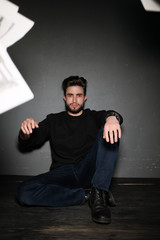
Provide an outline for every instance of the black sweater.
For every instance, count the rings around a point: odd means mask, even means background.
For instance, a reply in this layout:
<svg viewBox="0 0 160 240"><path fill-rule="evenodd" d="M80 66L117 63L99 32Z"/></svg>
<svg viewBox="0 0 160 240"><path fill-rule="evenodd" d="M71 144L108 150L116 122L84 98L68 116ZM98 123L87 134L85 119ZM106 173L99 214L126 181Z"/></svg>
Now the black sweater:
<svg viewBox="0 0 160 240"><path fill-rule="evenodd" d="M75 163L85 157L90 150L100 128L105 122L106 116L111 116L114 111L96 111L88 109L83 111L82 115L78 116L72 116L67 114L67 112L62 112L54 114L49 114L44 120L39 123L39 128L35 128L31 136L28 140L22 140L19 136L19 141L21 149L30 150L42 146L45 141L49 140L51 149L52 158L52 162L51 169L64 164L69 163ZM120 120L120 125L123 121L122 116L118 113Z"/></svg>

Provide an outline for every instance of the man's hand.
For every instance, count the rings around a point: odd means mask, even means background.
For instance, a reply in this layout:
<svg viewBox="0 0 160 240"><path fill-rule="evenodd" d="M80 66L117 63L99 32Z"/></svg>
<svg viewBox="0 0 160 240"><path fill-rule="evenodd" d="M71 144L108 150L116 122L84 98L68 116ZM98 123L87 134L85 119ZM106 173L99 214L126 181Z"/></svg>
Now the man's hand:
<svg viewBox="0 0 160 240"><path fill-rule="evenodd" d="M32 135L33 129L38 128L39 128L39 127L36 121L32 118L27 118L26 120L22 122L21 126L20 137L23 139L28 139L30 136L31 133Z"/></svg>
<svg viewBox="0 0 160 240"><path fill-rule="evenodd" d="M115 144L113 143L118 142L118 139L121 138L121 128L119 122L116 118L115 116L111 116L107 118L106 121L105 126L104 124L103 138L107 140L105 141L112 143L110 144Z"/></svg>

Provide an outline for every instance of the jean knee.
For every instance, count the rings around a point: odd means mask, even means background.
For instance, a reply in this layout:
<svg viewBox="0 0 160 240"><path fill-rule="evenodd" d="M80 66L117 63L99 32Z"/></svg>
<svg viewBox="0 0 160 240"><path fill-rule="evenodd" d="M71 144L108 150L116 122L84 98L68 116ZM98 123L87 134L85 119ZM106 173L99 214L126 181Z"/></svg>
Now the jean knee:
<svg viewBox="0 0 160 240"><path fill-rule="evenodd" d="M32 205L31 202L31 197L28 191L27 191L24 183L22 183L22 185L21 183L17 189L16 194L16 198L18 202L22 205Z"/></svg>

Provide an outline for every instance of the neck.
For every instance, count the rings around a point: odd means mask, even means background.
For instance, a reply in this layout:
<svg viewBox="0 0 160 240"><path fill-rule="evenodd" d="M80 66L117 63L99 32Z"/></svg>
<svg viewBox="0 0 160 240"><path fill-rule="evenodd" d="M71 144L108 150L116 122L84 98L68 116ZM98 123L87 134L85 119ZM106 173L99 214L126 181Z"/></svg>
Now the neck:
<svg viewBox="0 0 160 240"><path fill-rule="evenodd" d="M68 115L75 116L75 117L78 116L82 115L83 111L82 109L80 112L76 113L72 113L69 111L67 111Z"/></svg>

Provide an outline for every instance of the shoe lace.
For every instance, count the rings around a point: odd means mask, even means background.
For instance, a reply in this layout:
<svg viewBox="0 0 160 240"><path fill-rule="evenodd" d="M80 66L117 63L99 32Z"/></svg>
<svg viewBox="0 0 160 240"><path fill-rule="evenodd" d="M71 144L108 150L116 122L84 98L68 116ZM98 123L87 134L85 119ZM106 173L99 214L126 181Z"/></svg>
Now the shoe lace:
<svg viewBox="0 0 160 240"><path fill-rule="evenodd" d="M105 202L103 191L101 190L96 189L95 196L95 205L99 205L104 206L106 205L106 200Z"/></svg>

